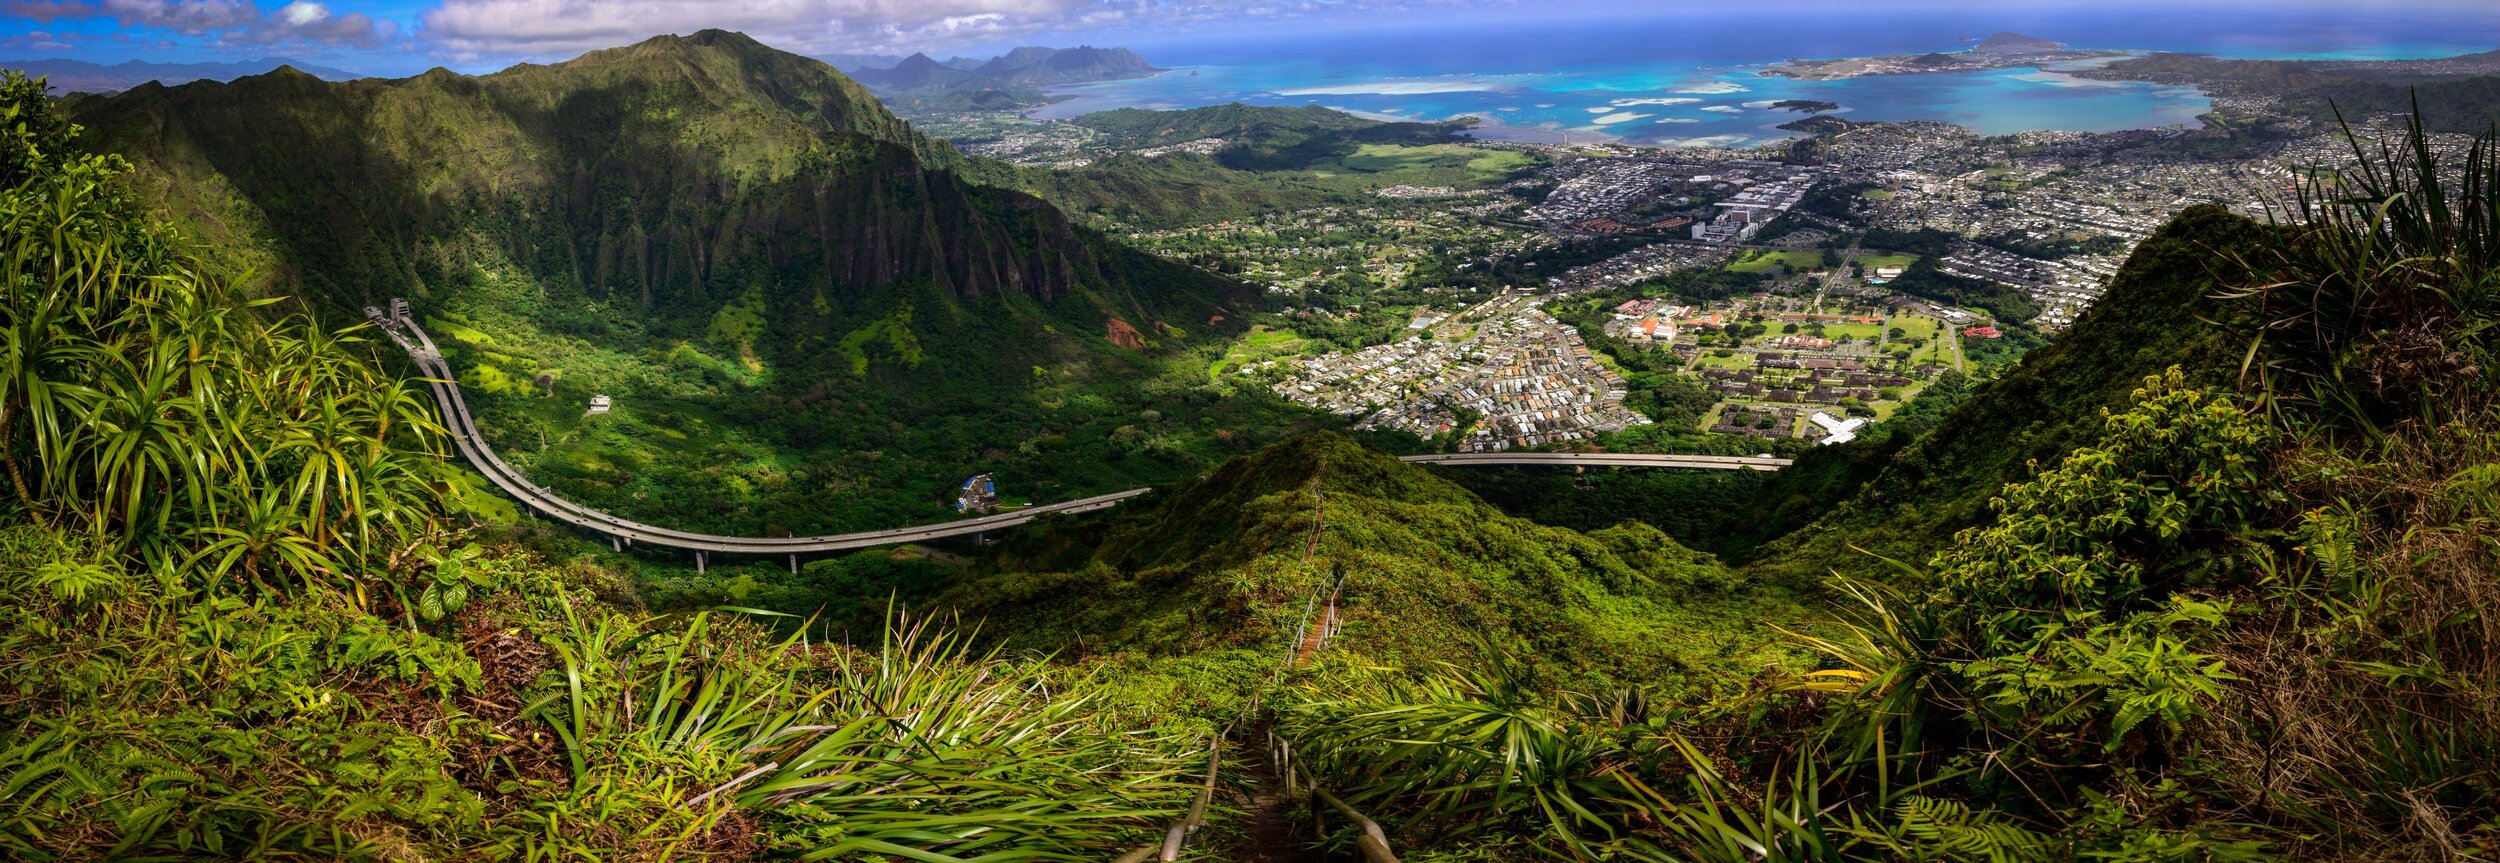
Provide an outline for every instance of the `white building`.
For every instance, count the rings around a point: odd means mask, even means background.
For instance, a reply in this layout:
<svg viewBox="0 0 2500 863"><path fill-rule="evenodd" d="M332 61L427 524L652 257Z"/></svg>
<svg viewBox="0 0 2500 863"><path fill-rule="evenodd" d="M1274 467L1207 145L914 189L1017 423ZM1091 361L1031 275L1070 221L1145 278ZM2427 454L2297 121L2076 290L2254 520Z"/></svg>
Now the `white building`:
<svg viewBox="0 0 2500 863"><path fill-rule="evenodd" d="M1824 412L1816 412L1809 418L1811 422L1824 429L1826 434L1820 441L1820 445L1834 445L1854 440L1857 431L1867 424L1867 418L1857 417L1845 419L1837 419Z"/></svg>

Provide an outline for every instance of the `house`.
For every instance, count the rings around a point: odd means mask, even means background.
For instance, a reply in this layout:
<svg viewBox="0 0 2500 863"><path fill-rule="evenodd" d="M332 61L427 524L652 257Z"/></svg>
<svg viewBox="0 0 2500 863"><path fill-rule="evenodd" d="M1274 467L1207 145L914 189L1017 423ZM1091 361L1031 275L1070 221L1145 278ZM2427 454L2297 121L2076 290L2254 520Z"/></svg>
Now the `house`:
<svg viewBox="0 0 2500 863"><path fill-rule="evenodd" d="M610 396L602 394L592 396L589 401L589 405L586 415L594 415L608 413L612 406L612 400Z"/></svg>
<svg viewBox="0 0 2500 863"><path fill-rule="evenodd" d="M1968 328L1962 331L1962 335L1967 337L1989 339L2001 338L2002 334L1996 328L1989 326L1977 326Z"/></svg>

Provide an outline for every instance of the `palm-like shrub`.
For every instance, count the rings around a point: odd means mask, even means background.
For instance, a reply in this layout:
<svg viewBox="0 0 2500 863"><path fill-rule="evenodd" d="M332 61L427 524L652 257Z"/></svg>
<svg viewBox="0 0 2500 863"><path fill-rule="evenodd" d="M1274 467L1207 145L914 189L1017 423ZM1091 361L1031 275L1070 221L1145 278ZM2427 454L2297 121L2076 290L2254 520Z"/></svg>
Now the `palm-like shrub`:
<svg viewBox="0 0 2500 863"><path fill-rule="evenodd" d="M2353 159L2349 168L2321 172L2315 181L2301 185L2290 209L2287 240L2253 249L2224 251L2264 278L2227 296L2251 301L2261 326L2253 331L2249 368L2259 391L2281 399L2315 402L2369 431L2400 419L2449 417L2454 387L2479 384L2493 374L2493 324L2500 319L2500 129L2474 139L2459 158L2448 156L2426 131L2417 105L2403 137L2369 147L2347 126Z"/></svg>
<svg viewBox="0 0 2500 863"><path fill-rule="evenodd" d="M57 119L40 82L12 75L0 81L0 176L10 184L0 191L0 462L18 507L35 520L82 530L133 559L194 564L200 577L326 583L369 600L367 577L414 544L429 523L441 474L440 428L410 386L376 368L359 334L331 332L303 317L274 314L274 301L250 299L231 281L192 262L179 236L149 220L119 186L127 167L116 157L76 155L69 144L77 129Z"/></svg>
<svg viewBox="0 0 2500 863"><path fill-rule="evenodd" d="M1152 839L1187 807L1196 790L1188 778L1204 755L1183 736L1106 727L1091 713L1083 680L1059 680L1049 667L974 651L968 638L920 623L892 626L877 652L808 645L794 636L767 642L753 626L717 630L703 614L680 628L575 615L556 647L564 683L532 709L565 741L576 794L541 809L543 832L518 838L518 849L555 856L597 850L581 841L582 819L621 819L642 825L628 847L680 850L745 812L770 822L778 849L809 860L875 857L1009 861L1106 859Z"/></svg>

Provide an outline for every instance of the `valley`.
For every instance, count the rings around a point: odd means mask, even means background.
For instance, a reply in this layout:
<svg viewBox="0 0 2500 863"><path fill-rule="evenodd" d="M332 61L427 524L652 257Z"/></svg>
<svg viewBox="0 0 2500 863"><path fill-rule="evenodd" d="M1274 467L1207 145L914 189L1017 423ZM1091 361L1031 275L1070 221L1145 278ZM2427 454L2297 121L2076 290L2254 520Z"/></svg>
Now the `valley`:
<svg viewBox="0 0 2500 863"><path fill-rule="evenodd" d="M391 78L194 64L55 66L200 78L78 92L0 75L0 859L1219 861L2345 861L2424 863L2500 855L2499 544L2500 133L2460 121L2488 102L2490 56L2276 61L2085 49L2005 31L1953 50L1832 60L1696 59L1518 75L1382 72L1372 54L1560 38L1576 58L1684 45L1685 20L1434 7L1472 33L1365 29L1358 8L837 9L799 29L646 31L680 19L771 24L790 10L584 5L533 28L480 28L477 8L188 7L174 25L55 4L0 13L201 52L318 45L369 55L518 57ZM2193 126L1995 133L1948 121L1870 119L1849 94L1941 93L2047 66L2068 70L2023 97L2087 112L2154 85L2214 94ZM1344 67L1191 107L1072 110L1141 91L1216 92L1299 63ZM1905 7L1899 33L1826 9L1890 52L1945 24ZM1190 47L1328 57L1230 66L1165 58ZM1631 130L1761 121L1742 141ZM1504 121L1526 110L1580 116L1549 139ZM1280 27L1272 42L1194 30L1207 22Z"/></svg>

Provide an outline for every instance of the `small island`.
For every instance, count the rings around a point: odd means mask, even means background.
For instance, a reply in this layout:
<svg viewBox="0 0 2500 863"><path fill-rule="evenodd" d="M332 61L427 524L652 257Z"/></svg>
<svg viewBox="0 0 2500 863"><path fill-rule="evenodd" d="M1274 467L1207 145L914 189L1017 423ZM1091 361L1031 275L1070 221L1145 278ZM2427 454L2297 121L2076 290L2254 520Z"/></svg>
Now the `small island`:
<svg viewBox="0 0 2500 863"><path fill-rule="evenodd" d="M1789 99L1773 102L1768 106L1772 109L1793 111L1814 114L1839 110L1842 106L1837 103L1826 101L1802 99Z"/></svg>
<svg viewBox="0 0 2500 863"><path fill-rule="evenodd" d="M2017 68L2055 62L2070 62L2129 56L2129 52L2071 49L2059 42L2010 32L1997 32L1964 51L1827 59L1796 59L1762 70L1761 75L1810 80L1837 80L1857 77Z"/></svg>

